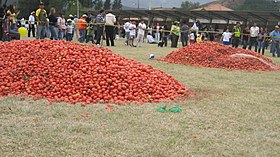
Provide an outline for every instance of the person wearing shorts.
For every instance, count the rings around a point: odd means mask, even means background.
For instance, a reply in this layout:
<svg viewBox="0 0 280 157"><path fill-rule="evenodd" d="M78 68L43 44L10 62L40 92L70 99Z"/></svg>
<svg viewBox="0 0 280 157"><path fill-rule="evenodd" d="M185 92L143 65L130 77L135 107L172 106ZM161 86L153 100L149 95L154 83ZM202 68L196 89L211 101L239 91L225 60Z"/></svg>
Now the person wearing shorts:
<svg viewBox="0 0 280 157"><path fill-rule="evenodd" d="M232 33L229 32L229 29L226 29L225 33L224 31L221 38L222 43L225 45L230 45L230 40L232 36Z"/></svg>
<svg viewBox="0 0 280 157"><path fill-rule="evenodd" d="M129 27L130 32L130 36L129 45L132 47L137 47L134 45L134 41L136 36L136 22L134 21L133 20Z"/></svg>

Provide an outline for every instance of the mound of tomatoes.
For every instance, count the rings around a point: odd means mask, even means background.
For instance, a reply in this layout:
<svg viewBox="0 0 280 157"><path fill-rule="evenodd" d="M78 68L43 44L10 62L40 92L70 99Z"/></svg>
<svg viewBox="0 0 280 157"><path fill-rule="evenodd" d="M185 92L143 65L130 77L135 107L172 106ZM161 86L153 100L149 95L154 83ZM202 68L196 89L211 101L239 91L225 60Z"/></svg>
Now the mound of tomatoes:
<svg viewBox="0 0 280 157"><path fill-rule="evenodd" d="M174 51L168 55L164 57L159 59L160 60L172 63L189 65L206 67L215 68L220 68L230 70L253 70L270 71L279 70L279 66L273 63L271 60L264 56L253 51L240 48L235 48L228 46L215 42L201 42L199 43L193 44ZM251 55L251 58L241 57L236 58L231 56L237 54L242 54Z"/></svg>
<svg viewBox="0 0 280 157"><path fill-rule="evenodd" d="M178 99L185 99L188 94L188 89L171 76L148 65L144 65L134 60L128 59L116 54L105 48L84 46L79 44L63 41L37 40L30 40L26 41L16 41L0 43L1 48L0 53L0 96L15 95L28 95L38 99L45 98L52 102L65 102L74 103L82 102L87 104L92 103L107 103L109 102L121 104L127 104L134 103L141 104L147 102L157 102Z"/></svg>

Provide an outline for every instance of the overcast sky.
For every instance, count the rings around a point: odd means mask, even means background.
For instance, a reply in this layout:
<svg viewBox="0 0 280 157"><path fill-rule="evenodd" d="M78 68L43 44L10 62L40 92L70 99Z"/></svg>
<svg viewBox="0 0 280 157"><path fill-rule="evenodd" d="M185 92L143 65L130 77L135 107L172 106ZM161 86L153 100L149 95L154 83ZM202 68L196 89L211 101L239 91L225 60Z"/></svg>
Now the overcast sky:
<svg viewBox="0 0 280 157"><path fill-rule="evenodd" d="M185 0L139 0L140 9L141 8L147 8L149 5L149 1L152 1L152 7L166 7L170 8L175 7L179 7L183 1L187 1ZM134 7L136 8L138 4L138 0L122 0L122 4L125 6ZM211 2L215 0L188 0L192 2L197 2L202 3L200 4Z"/></svg>

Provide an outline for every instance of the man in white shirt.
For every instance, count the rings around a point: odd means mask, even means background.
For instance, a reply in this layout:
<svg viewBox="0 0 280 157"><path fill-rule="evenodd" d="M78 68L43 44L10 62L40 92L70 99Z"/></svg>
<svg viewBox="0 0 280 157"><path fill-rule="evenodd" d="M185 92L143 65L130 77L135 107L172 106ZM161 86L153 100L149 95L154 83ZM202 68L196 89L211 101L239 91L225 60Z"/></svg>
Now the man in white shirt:
<svg viewBox="0 0 280 157"><path fill-rule="evenodd" d="M232 36L232 33L229 32L229 29L226 29L225 33L224 31L221 38L221 42L222 41L224 45L230 45L230 40Z"/></svg>
<svg viewBox="0 0 280 157"><path fill-rule="evenodd" d="M130 32L130 36L129 45L132 47L137 47L134 45L134 41L136 34L136 22L134 21L133 20L129 27Z"/></svg>
<svg viewBox="0 0 280 157"><path fill-rule="evenodd" d="M109 46L110 46L110 42L111 42L111 46L115 46L114 43L114 35L115 37L114 33L115 35L114 30L115 26L113 25L116 23L116 19L115 15L114 15L110 12L108 12L105 17L105 24L106 40L106 45Z"/></svg>
<svg viewBox="0 0 280 157"><path fill-rule="evenodd" d="M144 40L145 31L147 26L146 25L144 22L144 20L140 20L142 21L138 24L138 28L137 41L137 46L142 46L142 44Z"/></svg>
<svg viewBox="0 0 280 157"><path fill-rule="evenodd" d="M156 43L152 35L150 34L152 33L148 33L147 38L147 43L150 44L156 44Z"/></svg>
<svg viewBox="0 0 280 157"><path fill-rule="evenodd" d="M29 38L32 31L32 36L35 37L35 11L32 11L29 17L28 21L29 27L28 32L28 36Z"/></svg>
<svg viewBox="0 0 280 157"><path fill-rule="evenodd" d="M249 48L248 48L250 51L253 45L255 46L255 52L257 52L258 46L257 38L259 33L259 28L255 22L252 27L250 29L250 33L249 44Z"/></svg>
<svg viewBox="0 0 280 157"><path fill-rule="evenodd" d="M127 21L124 25L123 27L125 31L126 39L125 44L128 45L128 40L129 42L130 36L129 38L130 32L129 27L131 23L130 21Z"/></svg>

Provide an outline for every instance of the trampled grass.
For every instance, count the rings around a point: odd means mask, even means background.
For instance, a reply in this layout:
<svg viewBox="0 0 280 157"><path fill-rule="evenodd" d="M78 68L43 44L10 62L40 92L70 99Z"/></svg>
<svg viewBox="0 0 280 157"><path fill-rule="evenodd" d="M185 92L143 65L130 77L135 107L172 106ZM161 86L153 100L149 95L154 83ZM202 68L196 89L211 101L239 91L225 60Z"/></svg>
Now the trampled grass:
<svg viewBox="0 0 280 157"><path fill-rule="evenodd" d="M145 64L149 64L171 75L187 86L195 94L190 100L183 102L155 103L142 105L114 106L115 110L111 111L105 110L106 104L95 104L84 107L62 103L58 103L48 106L44 106L45 100L35 101L28 99L22 101L17 97L0 98L0 156L131 156L237 156L278 156L280 152L280 113L280 96L279 92L280 86L280 72L264 72L230 71L219 69L204 68L181 65L176 65L149 59L149 54L153 53L157 57L164 56L175 49L167 48L159 48L155 45L145 45L139 48L125 47L121 41L117 41L117 47L109 48L125 57L135 59ZM178 106L184 111L181 113L161 113L154 110L159 107L165 105L169 107ZM272 58L276 63L280 64L280 58ZM83 115L88 113L89 117L83 117Z"/></svg>

